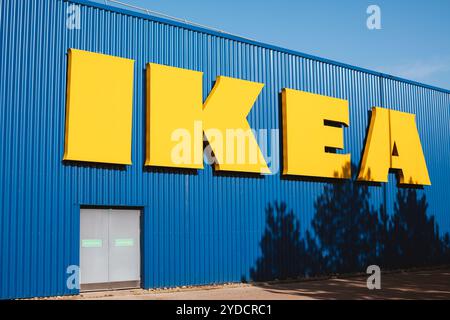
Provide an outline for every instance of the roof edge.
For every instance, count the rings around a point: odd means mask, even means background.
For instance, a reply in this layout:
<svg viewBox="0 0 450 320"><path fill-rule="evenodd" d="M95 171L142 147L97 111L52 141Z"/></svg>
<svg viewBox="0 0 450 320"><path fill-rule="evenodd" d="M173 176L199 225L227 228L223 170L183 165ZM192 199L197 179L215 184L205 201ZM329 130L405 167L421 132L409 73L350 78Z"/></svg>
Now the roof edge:
<svg viewBox="0 0 450 320"><path fill-rule="evenodd" d="M145 19L183 28L227 39L241 42L263 48L297 56L340 67L369 74L383 78L397 81L445 93L450 94L450 90L431 85L426 84L392 75L352 65L346 63L342 63L337 61L308 54L294 50L281 47L249 39L239 36L223 32L216 31L208 28L194 25L156 16L151 14L146 14L131 10L95 2L88 0L62 0L62 1L96 8Z"/></svg>

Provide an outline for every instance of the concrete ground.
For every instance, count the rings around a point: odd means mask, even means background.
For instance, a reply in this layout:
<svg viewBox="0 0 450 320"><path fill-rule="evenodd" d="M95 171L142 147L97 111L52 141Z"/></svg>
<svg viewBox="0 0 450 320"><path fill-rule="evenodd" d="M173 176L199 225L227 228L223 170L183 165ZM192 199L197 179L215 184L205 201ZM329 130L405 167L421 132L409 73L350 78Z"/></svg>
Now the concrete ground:
<svg viewBox="0 0 450 320"><path fill-rule="evenodd" d="M368 290L366 284L367 276L360 276L322 280L264 284L234 284L211 287L180 288L168 290L145 290L141 289L104 292L98 292L84 293L79 296L65 297L63 299L112 299L135 300L280 300L289 300L296 299L300 300L323 299L450 299L450 268L436 270L409 272L402 272L381 274L381 290Z"/></svg>

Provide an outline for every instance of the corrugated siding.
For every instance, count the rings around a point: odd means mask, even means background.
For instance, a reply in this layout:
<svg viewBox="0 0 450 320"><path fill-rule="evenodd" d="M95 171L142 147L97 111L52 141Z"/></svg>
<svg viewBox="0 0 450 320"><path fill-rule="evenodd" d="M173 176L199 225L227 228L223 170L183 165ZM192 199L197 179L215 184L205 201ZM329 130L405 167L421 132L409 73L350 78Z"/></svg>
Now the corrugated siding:
<svg viewBox="0 0 450 320"><path fill-rule="evenodd" d="M450 180L450 94L431 90L389 79L383 79L384 102L387 107L396 110L412 113L416 115L416 121L432 185L431 187L426 187L421 193L425 193L429 204L428 212L435 215L438 226L444 231L450 230L450 219L449 202L447 199L447 190ZM388 184L387 200L388 208L392 205L395 195L396 184L394 182L394 177L390 177L393 181Z"/></svg>
<svg viewBox="0 0 450 320"><path fill-rule="evenodd" d="M144 168L145 147L145 67L148 62L160 63L204 72L204 98L209 94L216 76L221 75L266 83L265 87L248 117L253 128L279 129L280 110L279 97L281 89L287 87L347 99L350 104L350 127L345 130L346 152L351 152L353 163L359 163L372 106L383 106L415 113L433 186L424 190L442 231L450 229L450 220L446 206L446 187L450 180L449 153L450 94L393 80L382 79L377 75L319 61L306 57L183 27L81 4L81 30L66 30L66 11L70 3L60 0L0 0L1 14L0 98L1 104L0 125L0 298L58 295L76 293L66 288L66 266L79 264L79 205L131 206L143 208L144 218L143 274L145 287L168 287L185 285L234 282L249 278L249 272L260 255L260 241L266 225L265 209L271 202L284 202L294 211L304 232L309 227L314 211L314 200L323 191L324 183L283 178L279 175L257 178L243 174L215 174L210 166L194 174L181 171ZM134 59L136 63L135 68L132 165L123 169L110 166L63 163L67 62L67 51L69 47ZM383 204L384 189L388 190L387 205L391 209L396 186L393 177L388 185L370 187L373 205Z"/></svg>

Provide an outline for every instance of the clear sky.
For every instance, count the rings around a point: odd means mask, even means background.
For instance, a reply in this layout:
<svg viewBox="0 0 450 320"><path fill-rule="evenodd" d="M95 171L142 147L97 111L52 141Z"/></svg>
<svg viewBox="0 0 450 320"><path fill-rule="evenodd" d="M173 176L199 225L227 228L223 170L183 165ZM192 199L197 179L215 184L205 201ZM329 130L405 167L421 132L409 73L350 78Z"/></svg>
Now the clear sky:
<svg viewBox="0 0 450 320"><path fill-rule="evenodd" d="M212 27L267 43L370 69L445 88L450 90L450 0L264 0L119 0L135 5ZM369 16L366 12L368 6L374 4L381 8L381 30L369 30L366 25L366 21ZM106 0L94 0L104 4Z"/></svg>

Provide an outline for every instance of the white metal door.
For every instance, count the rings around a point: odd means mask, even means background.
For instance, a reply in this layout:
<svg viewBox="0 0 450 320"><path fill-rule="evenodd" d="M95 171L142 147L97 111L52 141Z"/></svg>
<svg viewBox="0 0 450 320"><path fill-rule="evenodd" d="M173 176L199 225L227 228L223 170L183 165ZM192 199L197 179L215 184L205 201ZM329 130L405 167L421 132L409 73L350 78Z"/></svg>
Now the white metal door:
<svg viewBox="0 0 450 320"><path fill-rule="evenodd" d="M110 289L128 287L138 287L140 284L140 212L136 210L100 209L82 209L80 219L80 258L81 290Z"/></svg>
<svg viewBox="0 0 450 320"><path fill-rule="evenodd" d="M136 281L140 279L140 236L139 232L140 226L140 220L139 211L131 210L111 210L109 216L109 233L110 237L109 242L109 282L132 281Z"/></svg>
<svg viewBox="0 0 450 320"><path fill-rule="evenodd" d="M81 284L96 283L103 283L108 282L109 238L108 236L109 220L108 210L99 210L83 209L81 211L80 230L80 258Z"/></svg>

